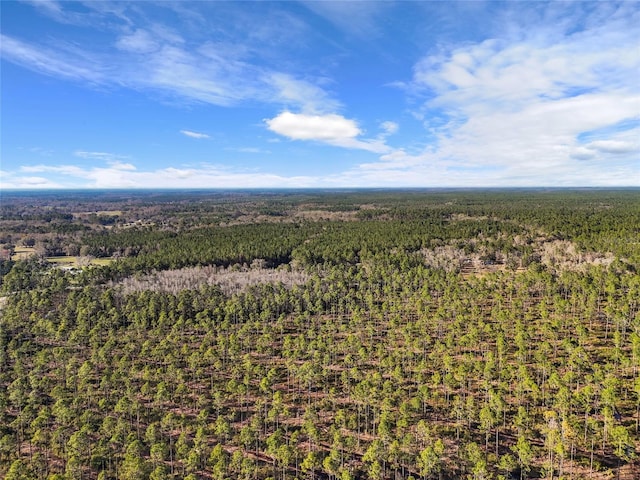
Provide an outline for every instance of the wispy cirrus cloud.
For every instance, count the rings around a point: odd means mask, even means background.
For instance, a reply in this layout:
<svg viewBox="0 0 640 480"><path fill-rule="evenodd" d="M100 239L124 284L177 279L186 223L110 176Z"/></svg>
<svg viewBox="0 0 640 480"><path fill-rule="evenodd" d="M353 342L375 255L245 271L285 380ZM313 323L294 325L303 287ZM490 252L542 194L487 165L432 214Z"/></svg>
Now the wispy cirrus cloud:
<svg viewBox="0 0 640 480"><path fill-rule="evenodd" d="M188 137L198 139L207 139L211 137L208 134L186 130L180 130L180 133Z"/></svg>
<svg viewBox="0 0 640 480"><path fill-rule="evenodd" d="M254 154L271 154L271 151L256 147L230 147L225 149L225 150L229 151L233 151L241 153Z"/></svg>
<svg viewBox="0 0 640 480"><path fill-rule="evenodd" d="M133 10L127 17L123 10L88 5L91 14L101 15L101 27L110 41L99 48L86 44L81 46L75 42L50 42L27 40L2 33L0 48L4 59L42 74L68 79L84 84L145 91L150 95L162 95L175 100L230 106L245 102L260 102L298 108L308 111L330 111L340 105L322 85L327 80L320 76L304 75L283 71L277 67L282 63L274 49L282 47L282 40L298 34L304 26L290 15L278 14L278 22L284 22L290 29L282 33L266 21L261 21L250 33L235 31L233 24L223 28L216 23L218 41L213 41L200 33L194 34L188 42L179 34L157 21L153 22L142 16L134 17ZM76 12L71 10L74 5L58 2L34 3L44 13L62 23L75 23ZM223 6L242 23L256 20L246 9L230 8L232 4ZM189 25L191 29L208 30L207 20L198 20L198 26ZM192 21L181 9L177 9L186 21ZM111 23L104 20L108 13Z"/></svg>
<svg viewBox="0 0 640 480"><path fill-rule="evenodd" d="M103 161L114 162L124 159L129 158L128 156L106 152L102 152L79 150L74 151L74 156L81 158L88 159L94 159Z"/></svg>
<svg viewBox="0 0 640 480"><path fill-rule="evenodd" d="M70 48L66 51L62 51L49 46L30 44L0 33L0 52L3 58L7 60L43 74L84 82L92 85L104 83L108 77L108 66L97 60L78 55L76 51Z"/></svg>
<svg viewBox="0 0 640 480"><path fill-rule="evenodd" d="M67 2L52 0L20 0L22 2L30 5L43 15L48 17L64 25L89 26L102 26L105 22L105 18L112 17L129 25L130 21L125 12L129 7L126 2L115 2L103 1L99 2L91 1L78 1L71 5Z"/></svg>
<svg viewBox="0 0 640 480"><path fill-rule="evenodd" d="M384 2L375 2L353 1L334 2L304 1L303 5L317 15L328 21L347 34L369 38L382 30L378 27L380 18L384 18L384 14L391 4Z"/></svg>
<svg viewBox="0 0 640 480"><path fill-rule="evenodd" d="M23 0L23 2L29 4L39 11L42 14L64 24L77 24L81 22L83 15L80 15L75 12L66 11L60 1L52 0Z"/></svg>

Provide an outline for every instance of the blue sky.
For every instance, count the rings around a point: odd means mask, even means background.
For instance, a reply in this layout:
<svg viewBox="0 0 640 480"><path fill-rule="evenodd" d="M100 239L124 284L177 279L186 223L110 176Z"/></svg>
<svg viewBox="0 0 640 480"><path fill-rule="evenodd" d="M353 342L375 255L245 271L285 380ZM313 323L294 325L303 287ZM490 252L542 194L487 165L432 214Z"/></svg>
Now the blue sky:
<svg viewBox="0 0 640 480"><path fill-rule="evenodd" d="M372 2L272 2L162 1L109 2L1 1L1 145L0 188L429 187L562 186L640 186L640 2Z"/></svg>

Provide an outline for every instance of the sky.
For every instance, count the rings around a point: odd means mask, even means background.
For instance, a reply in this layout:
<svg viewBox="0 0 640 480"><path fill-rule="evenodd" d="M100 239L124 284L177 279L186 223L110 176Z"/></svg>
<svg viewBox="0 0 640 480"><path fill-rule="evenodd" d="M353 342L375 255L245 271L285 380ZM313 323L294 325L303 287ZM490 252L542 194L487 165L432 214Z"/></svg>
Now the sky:
<svg viewBox="0 0 640 480"><path fill-rule="evenodd" d="M77 2L0 1L0 189L81 188L242 188L640 186L640 2L445 1L253 2L243 1Z"/></svg>

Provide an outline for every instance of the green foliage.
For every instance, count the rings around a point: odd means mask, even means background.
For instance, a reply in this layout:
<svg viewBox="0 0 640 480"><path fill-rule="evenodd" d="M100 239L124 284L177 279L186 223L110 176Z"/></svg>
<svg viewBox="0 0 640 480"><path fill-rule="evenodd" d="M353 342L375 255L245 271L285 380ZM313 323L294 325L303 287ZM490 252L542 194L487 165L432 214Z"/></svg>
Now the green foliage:
<svg viewBox="0 0 640 480"><path fill-rule="evenodd" d="M330 196L318 194L247 196L231 207L215 196L193 206L183 197L166 209L174 224L124 227L116 219L111 230L72 239L98 254L124 257L107 267L91 267L80 273L65 272L35 258L17 262L4 278L0 319L0 475L4 478L148 478L281 479L306 478L491 478L552 472L586 477L601 464L617 468L635 460L640 406L640 308L638 198L625 192L494 192L360 192ZM118 283L122 277L193 265L225 265L231 271L260 258L267 272L304 271L303 281L287 285L269 280L227 292L209 283L171 293L166 289L127 291ZM311 221L304 214L320 212L327 217ZM206 206L218 205L221 212L206 214ZM262 222L228 224L246 217ZM152 218L160 224L161 212L155 209Z"/></svg>

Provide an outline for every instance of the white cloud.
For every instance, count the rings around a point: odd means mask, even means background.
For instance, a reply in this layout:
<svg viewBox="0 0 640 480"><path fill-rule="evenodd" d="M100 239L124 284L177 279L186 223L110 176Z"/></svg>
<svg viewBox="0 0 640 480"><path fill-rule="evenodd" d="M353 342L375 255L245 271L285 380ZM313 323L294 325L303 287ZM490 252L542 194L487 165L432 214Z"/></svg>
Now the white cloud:
<svg viewBox="0 0 640 480"><path fill-rule="evenodd" d="M78 177L86 177L88 172L98 170L102 167L95 167L88 169L79 166L71 165L42 165L24 166L20 167L20 172L35 173L47 172ZM110 170L122 172L128 172L135 171L136 167L132 164L128 163L124 163L117 161L107 161L108 169Z"/></svg>
<svg viewBox="0 0 640 480"><path fill-rule="evenodd" d="M512 165L522 162L536 162L542 169L550 162L568 160L567 151L562 148L580 146L577 138L580 133L603 128L631 117L638 111L640 96L634 97L603 93L584 95L550 102L545 100L533 101L516 112L498 110L479 113L472 115L463 123L452 128L438 139L438 154L452 158L471 159L477 163L492 165Z"/></svg>
<svg viewBox="0 0 640 480"><path fill-rule="evenodd" d="M268 154L272 153L268 150L264 150L260 148L254 147L238 147L236 148L227 148L224 150L232 151L241 152L239 153L260 154Z"/></svg>
<svg viewBox="0 0 640 480"><path fill-rule="evenodd" d="M336 110L340 105L337 101L331 98L323 89L316 85L306 81L294 78L290 75L282 73L271 73L265 76L265 82L274 88L276 97L283 103L289 105L300 106L302 110L308 113L312 113L332 111Z"/></svg>
<svg viewBox="0 0 640 480"><path fill-rule="evenodd" d="M116 42L116 47L122 50L135 53L146 54L156 51L159 46L158 42L154 39L150 33L142 29L138 29L133 34L121 36Z"/></svg>
<svg viewBox="0 0 640 480"><path fill-rule="evenodd" d="M286 111L273 118L265 120L269 129L274 132L292 139L299 140L337 141L353 138L361 134L361 130L357 126L356 122L335 114L317 115L297 114Z"/></svg>
<svg viewBox="0 0 640 480"><path fill-rule="evenodd" d="M29 176L12 176L8 178L4 174L0 180L0 188L5 189L37 189L60 188L63 186L45 177Z"/></svg>
<svg viewBox="0 0 640 480"><path fill-rule="evenodd" d="M622 154L632 152L638 152L640 149L640 141L635 142L618 140L602 140L591 142L584 147L602 152L617 154Z"/></svg>
<svg viewBox="0 0 640 480"><path fill-rule="evenodd" d="M109 20L101 19L105 39L111 34L112 49L55 40L32 42L4 35L0 36L2 58L45 74L106 88L125 87L179 100L226 106L258 102L277 106L283 112L263 122L270 131L290 140L307 141L380 154L379 158L335 175L322 177L268 175L233 171L215 166L138 170L119 154L78 150L75 156L104 163L100 168L68 165L23 167L3 180L40 183L38 172L72 176L87 186L273 186L343 186L624 185L640 183L640 90L639 9L630 2L540 4L512 7L519 14L494 20L500 27L493 39L451 45L452 34L415 63L411 80L400 84L420 106L409 112L425 124L424 137L412 139L413 146L392 149L385 141L399 130L397 122L379 122L377 133L368 133L355 121L337 113L348 107L336 99L330 88L340 89L320 73L326 67L301 68L299 54L295 65L284 61L278 50L311 41L293 15L285 15L287 29L266 18L250 32L245 27L254 24L229 5L215 7L235 10L236 16L212 35L204 34L210 20L196 11L189 24L190 41L147 18L134 23L124 16L140 9L96 1L87 10L108 12ZM318 2L307 6L348 33L375 35L381 4L368 2ZM38 6L43 12L64 22L85 22L89 17L75 17L65 3L52 2ZM178 2L160 6L180 11L180 19L188 15ZM182 130L181 134L195 138L209 138L204 133ZM481 28L465 37L471 39ZM411 130L404 123L402 133Z"/></svg>
<svg viewBox="0 0 640 480"><path fill-rule="evenodd" d="M264 119L269 130L294 140L308 140L321 142L340 147L365 150L377 153L387 153L390 149L382 140L377 139L373 140L368 139L362 140L356 139L362 132L355 121L336 114L313 115L292 113L288 111L284 111L272 119Z"/></svg>
<svg viewBox="0 0 640 480"><path fill-rule="evenodd" d="M114 170L125 171L132 171L136 170L136 168L133 164L129 163L115 162L109 162L110 168Z"/></svg>
<svg viewBox="0 0 640 480"><path fill-rule="evenodd" d="M579 160L593 160L596 156L596 152L590 149L583 147L576 147L570 150L570 157Z"/></svg>
<svg viewBox="0 0 640 480"><path fill-rule="evenodd" d="M485 165L469 162L465 164L441 157L438 153L428 152L413 154L397 149L381 156L379 161L364 163L340 173L322 176L295 175L283 176L261 171L244 171L218 165L204 164L193 166L174 166L155 169L140 169L130 164L106 164L102 166L87 167L74 165L51 165L22 166L19 172L3 171L0 177L0 188L224 188L237 188L372 187L423 187L427 186L442 187L514 186L548 185L561 186L599 186L638 185L637 167L627 165L603 165L596 160L597 154L596 150L584 149L586 156L582 159L576 159L580 167L580 174L576 176L576 168L563 162L546 161L543 167L535 161L513 166L505 165L495 169L487 169ZM24 174L42 172L57 174L54 179ZM547 169L552 166L556 175L555 181L549 182Z"/></svg>
<svg viewBox="0 0 640 480"><path fill-rule="evenodd" d="M628 160L631 164L635 163L636 167L640 167L640 127L614 135L607 140L595 140L576 147L571 150L571 157L579 160L600 161L603 159L613 159L613 163ZM635 174L640 178L640 171Z"/></svg>
<svg viewBox="0 0 640 480"><path fill-rule="evenodd" d="M104 161L118 161L116 160L127 158L126 156L105 152L98 152L90 151L78 150L74 152L75 156L86 159L94 159Z"/></svg>
<svg viewBox="0 0 640 480"><path fill-rule="evenodd" d="M420 179L428 184L523 185L589 185L636 184L640 182L638 130L629 127L640 120L640 51L637 47L639 11L635 9L611 13L609 5L594 9L591 29L575 31L575 21L522 26L515 24L505 25L506 36L458 46L441 46L438 53L427 56L415 64L413 78L407 88L411 95L428 99L414 116L423 120L430 144L424 151L412 156L401 151L361 166L359 174L366 177L363 172L414 182Z"/></svg>
<svg viewBox="0 0 640 480"><path fill-rule="evenodd" d="M393 134L397 132L400 126L396 123L391 121L386 121L381 124L381 128L383 129L385 133L389 135Z"/></svg>
<svg viewBox="0 0 640 480"><path fill-rule="evenodd" d="M197 139L206 139L211 137L208 134L202 133L186 130L180 130L180 134L181 133L186 136Z"/></svg>
<svg viewBox="0 0 640 480"><path fill-rule="evenodd" d="M382 131L379 135L380 140L381 139L385 139L389 136L394 134L398 132L399 126L397 123L390 121L385 121L380 124L380 128Z"/></svg>
<svg viewBox="0 0 640 480"><path fill-rule="evenodd" d="M198 176L198 172L193 169L182 169L171 167L169 167L161 171L161 176L168 176L173 177L177 179L184 180L190 179Z"/></svg>
<svg viewBox="0 0 640 480"><path fill-rule="evenodd" d="M152 188L208 188L301 187L317 187L323 184L322 179L316 177L292 175L288 177L262 172L247 172L234 170L227 167L205 164L194 167L168 167L152 170L141 170L133 165L112 164L96 167L87 167L72 165L38 166L22 166L19 173L4 171L0 181L0 188ZM58 174L61 180L55 181L44 177L21 175L30 172L44 172Z"/></svg>
<svg viewBox="0 0 640 480"><path fill-rule="evenodd" d="M40 177L23 177L19 178L19 188L56 188L59 184L53 182L49 179Z"/></svg>
<svg viewBox="0 0 640 480"><path fill-rule="evenodd" d="M614 164L598 162L592 151L586 151L588 156L581 158L574 157L575 164L564 159L539 160L535 159L497 166L475 161L462 162L458 159L444 158L437 152L425 152L418 154L410 154L400 150L384 156L378 161L361 164L335 177L337 186L364 187L373 185L391 187L471 187L564 186L627 186L640 185L637 165L621 163Z"/></svg>
<svg viewBox="0 0 640 480"><path fill-rule="evenodd" d="M81 176L83 171L80 167L75 166L71 165L44 165L40 164L42 165L24 166L20 167L19 171L26 173L50 173L66 175L71 176Z"/></svg>

